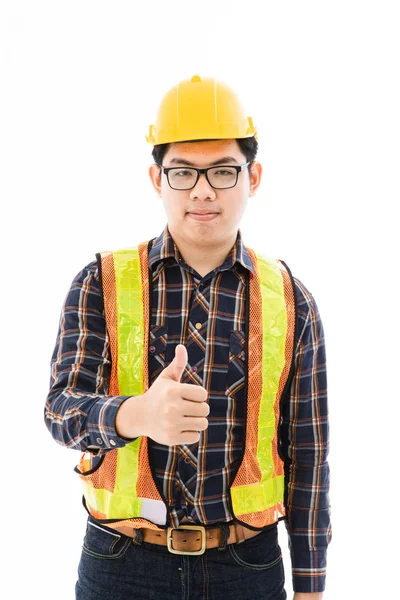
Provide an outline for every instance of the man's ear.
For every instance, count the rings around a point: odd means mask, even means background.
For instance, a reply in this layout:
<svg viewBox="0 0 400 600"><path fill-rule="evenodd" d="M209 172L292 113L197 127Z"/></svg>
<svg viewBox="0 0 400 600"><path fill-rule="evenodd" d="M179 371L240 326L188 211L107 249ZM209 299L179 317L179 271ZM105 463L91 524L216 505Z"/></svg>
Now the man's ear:
<svg viewBox="0 0 400 600"><path fill-rule="evenodd" d="M161 167L155 163L153 163L149 168L149 175L153 186L159 198L160 196L161 199Z"/></svg>
<svg viewBox="0 0 400 600"><path fill-rule="evenodd" d="M253 161L250 167L251 172L250 175L250 185L249 196L254 196L260 184L262 175L262 164L257 161Z"/></svg>

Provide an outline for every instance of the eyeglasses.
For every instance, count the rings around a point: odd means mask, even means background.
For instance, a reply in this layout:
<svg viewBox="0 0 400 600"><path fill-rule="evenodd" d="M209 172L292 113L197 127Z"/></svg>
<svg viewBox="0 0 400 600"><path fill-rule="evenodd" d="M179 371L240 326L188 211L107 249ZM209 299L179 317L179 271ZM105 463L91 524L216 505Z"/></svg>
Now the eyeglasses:
<svg viewBox="0 0 400 600"><path fill-rule="evenodd" d="M204 173L209 184L216 189L228 189L235 186L240 172L248 166L251 162L248 162L243 165L239 166L234 165L211 167L205 169L191 168L186 167L168 168L161 166L162 171L167 175L168 182L171 188L177 190L188 190L193 188L197 184L200 174Z"/></svg>

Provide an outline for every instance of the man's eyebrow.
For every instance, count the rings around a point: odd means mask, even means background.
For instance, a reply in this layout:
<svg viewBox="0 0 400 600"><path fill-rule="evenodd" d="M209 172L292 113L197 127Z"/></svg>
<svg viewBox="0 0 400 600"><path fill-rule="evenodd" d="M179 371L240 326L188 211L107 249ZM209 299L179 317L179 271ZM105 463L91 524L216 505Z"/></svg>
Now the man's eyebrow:
<svg viewBox="0 0 400 600"><path fill-rule="evenodd" d="M211 163L210 162L210 166L222 165L233 162L235 163L239 162L234 157L228 156L226 156ZM189 166L196 166L192 163L184 159L177 157L175 157L169 161L171 165L172 164L179 164Z"/></svg>

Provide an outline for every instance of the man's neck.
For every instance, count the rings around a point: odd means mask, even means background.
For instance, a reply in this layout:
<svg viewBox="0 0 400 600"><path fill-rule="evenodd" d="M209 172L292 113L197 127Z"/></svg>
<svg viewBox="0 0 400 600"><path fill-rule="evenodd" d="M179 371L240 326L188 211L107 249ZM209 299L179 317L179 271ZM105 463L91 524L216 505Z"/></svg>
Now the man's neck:
<svg viewBox="0 0 400 600"><path fill-rule="evenodd" d="M237 232L232 237L217 247L210 246L196 246L192 244L187 244L177 236L172 236L177 246L184 261L191 267L198 272L201 277L203 277L223 263L236 241L237 236Z"/></svg>

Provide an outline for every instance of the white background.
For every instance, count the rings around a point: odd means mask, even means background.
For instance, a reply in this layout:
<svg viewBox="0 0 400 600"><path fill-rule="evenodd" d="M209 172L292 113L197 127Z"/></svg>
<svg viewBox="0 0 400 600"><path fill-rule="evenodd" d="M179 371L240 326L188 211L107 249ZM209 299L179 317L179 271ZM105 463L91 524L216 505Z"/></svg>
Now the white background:
<svg viewBox="0 0 400 600"><path fill-rule="evenodd" d="M11 0L0 2L0 185L2 226L2 490L2 551L8 560L0 585L11 586L6 598L72 599L87 514L81 504L81 486L73 470L80 453L57 446L44 425L43 412L61 306L74 276L98 251L132 245L160 234L166 217L147 176L152 150L144 139L163 94L177 82L196 73L223 79L237 91L258 128L263 178L258 194L251 199L241 227L245 243L283 260L315 296L325 327L331 436L330 466L333 537L329 550L326 599L398 598L399 487L398 482L398 335L398 226L400 137L399 44L398 2L379 1L293 2L219 1L145 3L80 0L25 1ZM292 598L290 562L283 522L278 529L284 557L288 597Z"/></svg>

